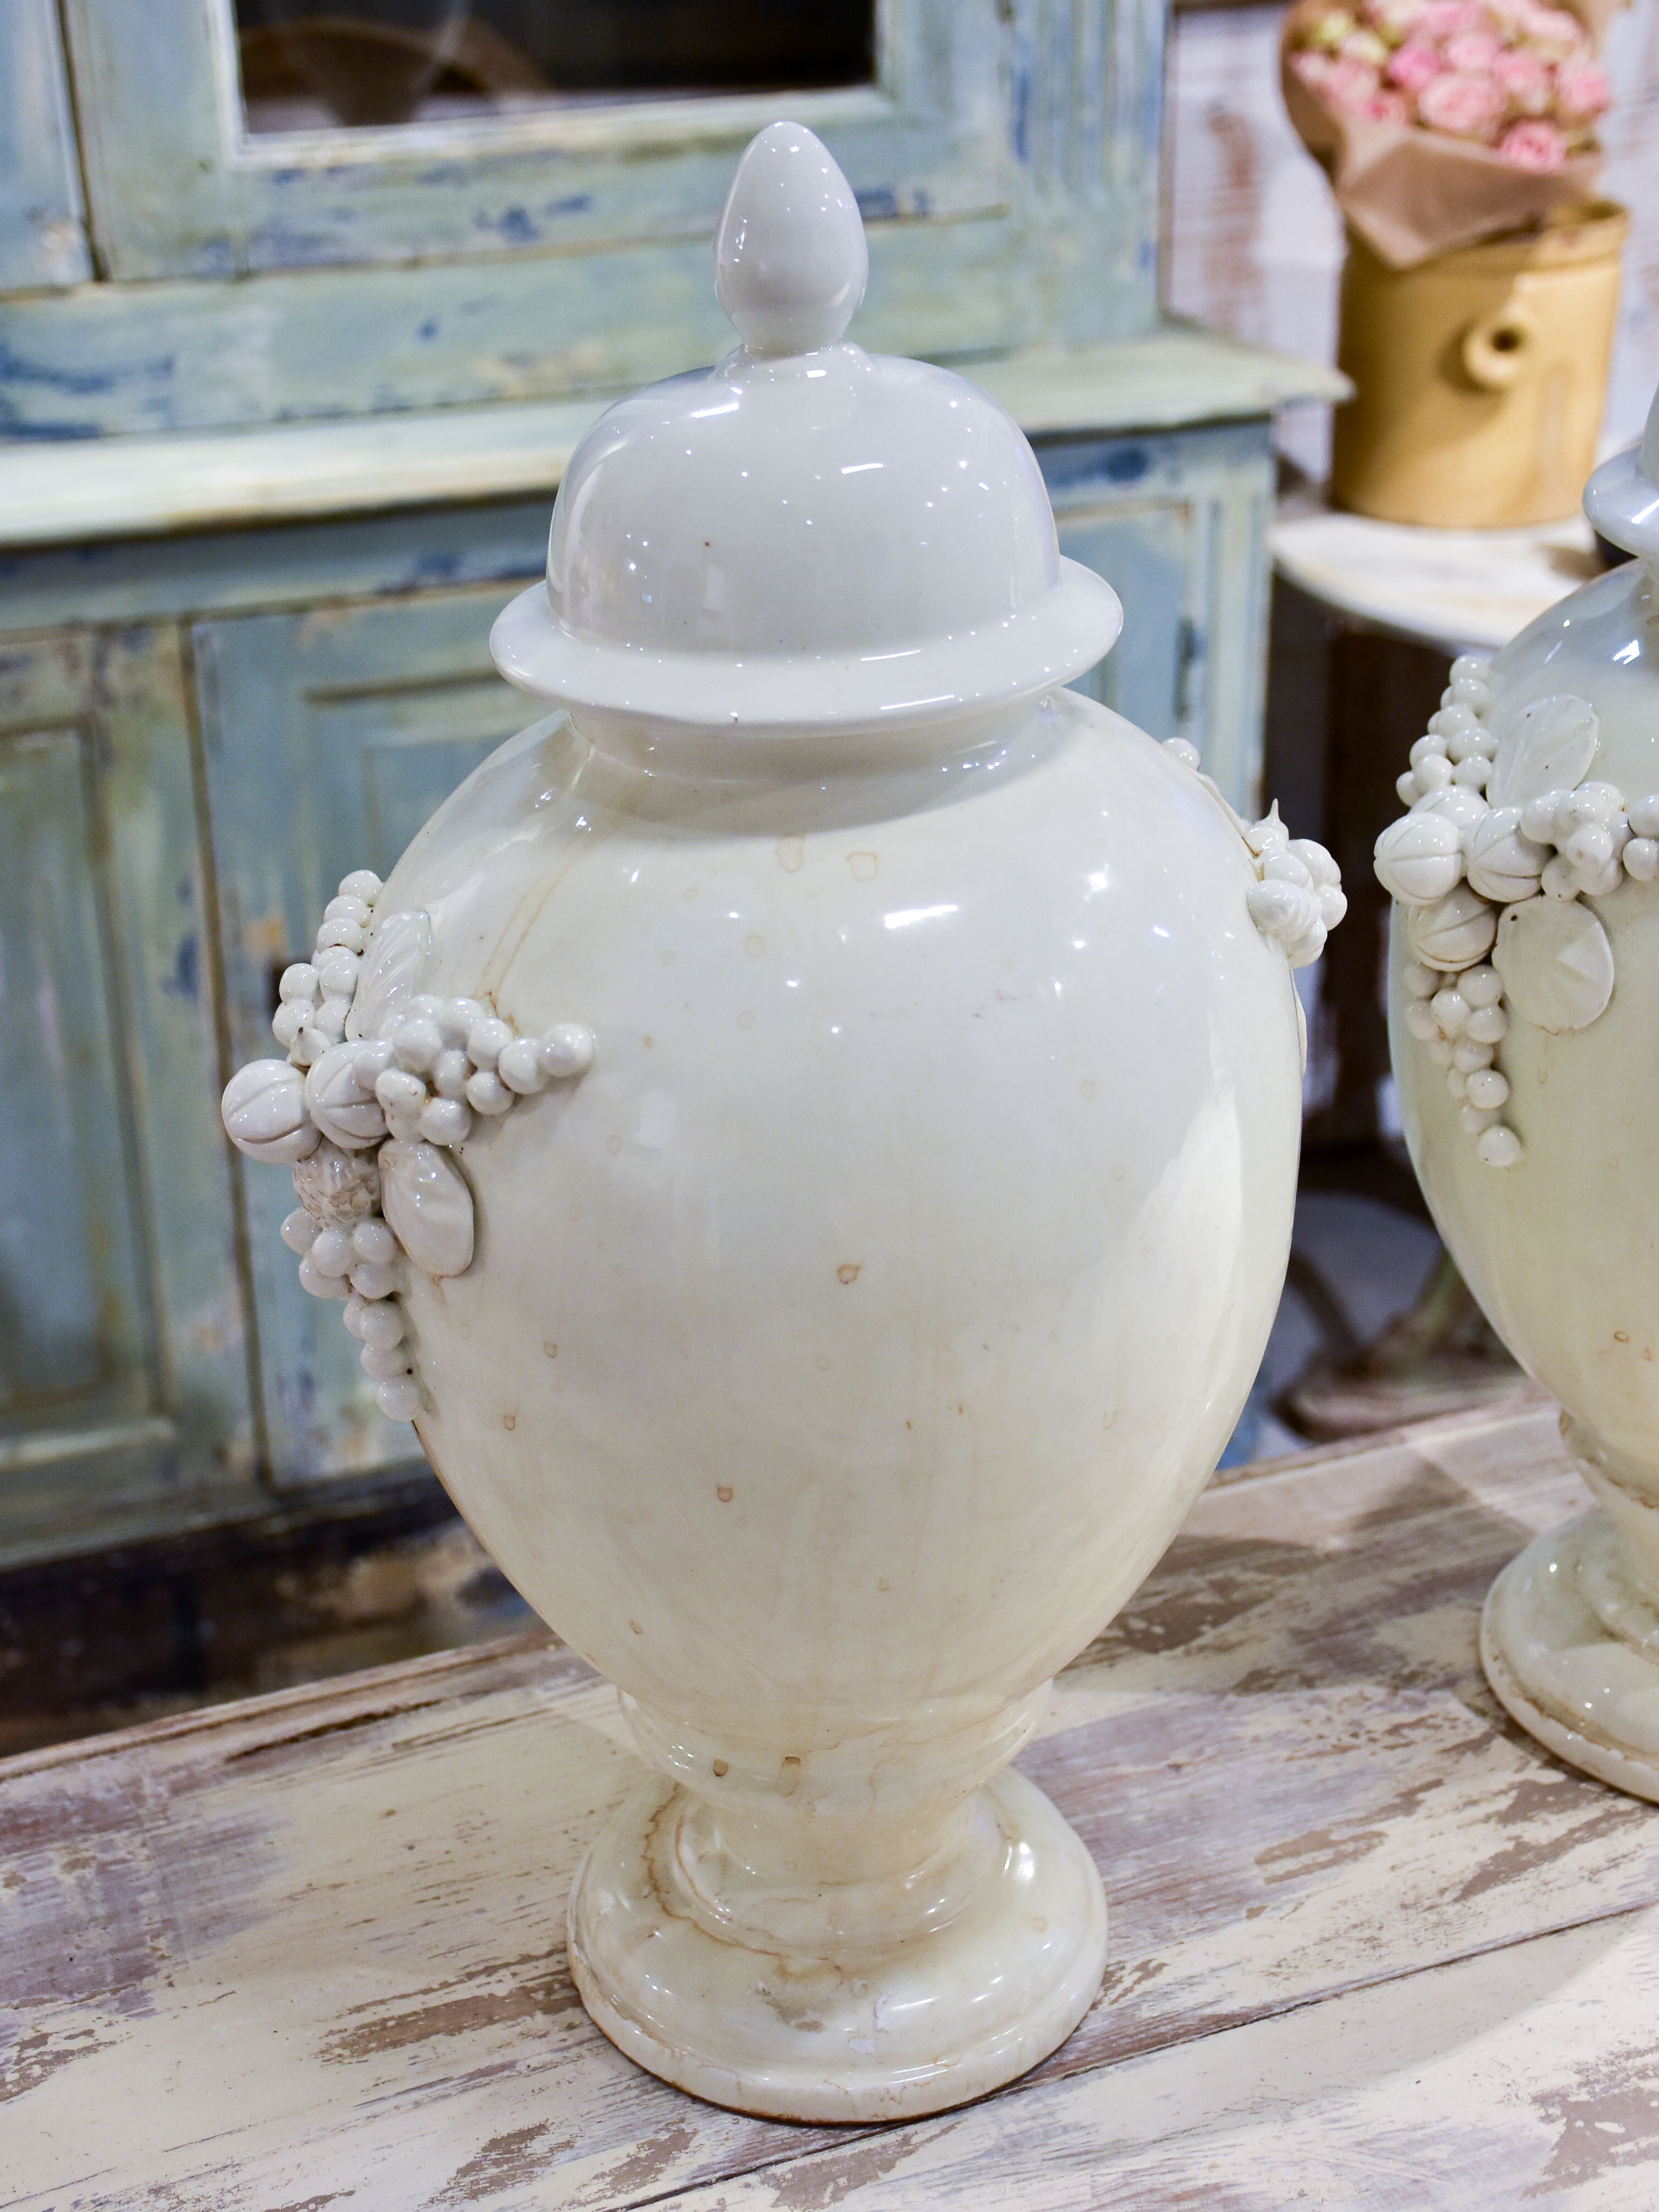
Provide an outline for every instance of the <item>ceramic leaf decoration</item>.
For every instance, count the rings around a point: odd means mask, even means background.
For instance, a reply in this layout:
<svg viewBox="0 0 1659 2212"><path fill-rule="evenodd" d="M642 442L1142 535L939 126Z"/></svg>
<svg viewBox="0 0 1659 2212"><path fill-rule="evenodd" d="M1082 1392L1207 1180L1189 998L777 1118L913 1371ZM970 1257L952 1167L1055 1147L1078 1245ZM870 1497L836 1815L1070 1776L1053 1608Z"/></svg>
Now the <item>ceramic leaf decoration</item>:
<svg viewBox="0 0 1659 2212"><path fill-rule="evenodd" d="M1464 659L1400 790L1411 811L1378 841L1377 871L1399 902L1389 991L1392 1049L1405 1135L1437 1225L1465 1279L1516 1358L1562 1405L1562 1435L1600 1510L1530 1544L1493 1583L1481 1622L1481 1656L1493 1690L1516 1719L1560 1757L1609 1783L1659 1802L1659 1121L1653 1101L1659 1010L1659 690L1651 646L1659 550L1659 401L1641 446L1596 471L1584 501L1596 530L1636 557L1559 603L1484 665ZM1450 860L1447 833L1419 827L1440 814L1456 821L1461 878L1450 892L1424 877L1425 854ZM1435 899L1463 897L1470 940L1423 920Z"/></svg>
<svg viewBox="0 0 1659 2212"><path fill-rule="evenodd" d="M1613 988L1613 960L1607 933L1596 915L1582 902L1538 898L1504 911L1492 962L1503 982L1507 1000L1520 1018L1552 1034L1565 1034L1589 1027L1605 1011Z"/></svg>
<svg viewBox="0 0 1659 2212"><path fill-rule="evenodd" d="M1532 701L1517 709L1500 733L1486 793L1493 806L1527 805L1548 793L1571 792L1585 781L1596 753L1598 726L1595 712L1586 700L1570 696L1556 696Z"/></svg>
<svg viewBox="0 0 1659 2212"><path fill-rule="evenodd" d="M405 911L385 916L374 932L373 945L347 1020L346 1034L354 1039L374 1038L387 1034L417 990L431 955L432 937L430 918L422 911Z"/></svg>
<svg viewBox="0 0 1659 2212"><path fill-rule="evenodd" d="M842 337L867 266L853 193L811 132L777 124L744 157L718 234L718 284L744 341L725 361L613 406L573 457L553 514L547 576L499 616L492 647L542 716L449 799L386 880L348 883L317 957L284 980L290 1058L233 1081L227 1123L246 1148L297 1164L289 1236L307 1289L339 1297L386 1410L409 1414L458 1504L520 1589L617 1687L647 1769L598 1833L569 1902L567 1941L582 2002L619 2048L679 2087L754 2113L860 2123L940 2109L1011 2079L1063 2040L1098 1994L1107 1946L1103 1885L1080 1839L1010 1760L1042 1720L1050 1681L1148 1572L1215 1463L1259 1366L1288 1253L1301 1115L1300 1007L1289 969L1316 958L1344 908L1337 868L1321 847L1227 808L1184 739L1162 746L1067 686L1113 645L1121 611L1108 582L1061 556L1040 471L1017 425L972 384L937 367L869 356Z"/></svg>
<svg viewBox="0 0 1659 2212"><path fill-rule="evenodd" d="M386 1146L380 1157L382 1206L388 1224L415 1265L434 1279L459 1274L471 1265L474 1249L474 1215L470 1190L450 1155L438 1146L426 1142L395 1141Z"/></svg>

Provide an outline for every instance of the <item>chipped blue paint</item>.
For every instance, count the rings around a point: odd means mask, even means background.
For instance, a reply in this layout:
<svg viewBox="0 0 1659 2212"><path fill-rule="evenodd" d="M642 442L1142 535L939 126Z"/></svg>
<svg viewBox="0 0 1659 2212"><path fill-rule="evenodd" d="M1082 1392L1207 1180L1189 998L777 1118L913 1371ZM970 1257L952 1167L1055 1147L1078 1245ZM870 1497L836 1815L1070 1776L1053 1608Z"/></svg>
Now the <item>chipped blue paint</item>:
<svg viewBox="0 0 1659 2212"><path fill-rule="evenodd" d="M539 234L527 212L522 206L509 206L495 216L481 215L475 217L475 226L478 230L493 234L507 244L528 246L538 242Z"/></svg>
<svg viewBox="0 0 1659 2212"><path fill-rule="evenodd" d="M1036 441L1036 450L1046 483L1052 495L1097 483L1118 487L1140 483L1155 472L1160 483L1172 480L1180 447L1170 439L1129 438Z"/></svg>
<svg viewBox="0 0 1659 2212"><path fill-rule="evenodd" d="M1011 36L1009 58L1008 119L1010 142L1014 158L1023 167L1028 167L1030 160L1030 142L1034 63L1030 39L1017 23Z"/></svg>
<svg viewBox="0 0 1659 2212"><path fill-rule="evenodd" d="M0 388L7 383L45 388L78 397L106 395L146 382L172 378L176 364L172 356L127 363L112 362L98 367L32 360L16 352L0 337Z"/></svg>
<svg viewBox="0 0 1659 2212"><path fill-rule="evenodd" d="M190 930L179 939L173 970L162 980L161 989L170 995L194 1002L198 999L200 984L200 949L198 939L194 930Z"/></svg>
<svg viewBox="0 0 1659 2212"><path fill-rule="evenodd" d="M417 325L415 335L418 340L423 343L430 343L437 337L440 327L439 319L434 317L428 317Z"/></svg>
<svg viewBox="0 0 1659 2212"><path fill-rule="evenodd" d="M198 246L190 273L198 278L222 280L233 278L243 273L237 254L228 238L212 237Z"/></svg>
<svg viewBox="0 0 1659 2212"><path fill-rule="evenodd" d="M94 427L87 423L19 422L13 418L9 403L0 398L0 441L71 442L94 438L100 434Z"/></svg>

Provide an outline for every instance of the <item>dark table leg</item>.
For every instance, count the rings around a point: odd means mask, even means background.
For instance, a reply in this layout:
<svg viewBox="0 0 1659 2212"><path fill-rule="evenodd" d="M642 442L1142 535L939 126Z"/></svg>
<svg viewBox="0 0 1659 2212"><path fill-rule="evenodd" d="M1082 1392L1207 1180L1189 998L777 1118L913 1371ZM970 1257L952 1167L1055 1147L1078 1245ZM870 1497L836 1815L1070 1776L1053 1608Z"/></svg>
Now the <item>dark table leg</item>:
<svg viewBox="0 0 1659 2212"><path fill-rule="evenodd" d="M1376 836L1401 810L1395 786L1445 685L1449 661L1435 649L1345 623L1290 586L1275 587L1273 671L1268 701L1267 787L1285 793L1287 820L1315 819L1340 867L1350 907L1325 952L1311 1048L1325 1093L1304 1127L1302 1188L1351 1189L1417 1212L1425 1211L1400 1146L1383 1136L1381 1087L1389 1071L1383 991L1390 905L1371 868ZM1303 1434L1324 1442L1534 1391L1494 1334L1449 1257L1443 1255L1416 1302L1368 1346L1356 1343L1336 1297L1304 1255L1295 1255L1290 1281L1322 1329L1322 1349L1278 1402L1279 1414Z"/></svg>

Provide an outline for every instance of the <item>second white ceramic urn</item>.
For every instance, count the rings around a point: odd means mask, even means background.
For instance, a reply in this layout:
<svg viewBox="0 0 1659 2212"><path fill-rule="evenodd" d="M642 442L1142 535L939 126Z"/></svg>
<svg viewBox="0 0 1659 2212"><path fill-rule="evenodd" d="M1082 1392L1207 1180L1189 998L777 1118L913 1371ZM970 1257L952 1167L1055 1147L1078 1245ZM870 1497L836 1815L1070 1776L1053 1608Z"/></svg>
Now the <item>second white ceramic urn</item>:
<svg viewBox="0 0 1659 2212"><path fill-rule="evenodd" d="M1042 1721L1052 1676L1106 1624L1158 1557L1213 1467L1258 1368L1288 1252L1299 1128L1299 1010L1290 968L1316 955L1342 897L1323 851L1232 815L1182 742L1162 746L1064 686L1111 647L1121 611L1107 583L1060 557L1039 471L1015 423L970 383L842 340L866 278L864 234L845 180L810 132L775 124L748 150L722 219L716 284L744 342L725 362L613 407L574 456L555 508L547 579L506 610L494 635L501 668L550 710L461 787L382 884L348 878L307 960L284 976L275 1058L233 1079L224 1113L245 1152L292 1165L301 1203L285 1227L308 1289L338 1298L389 1415L408 1419L479 1538L560 1635L617 1683L651 1775L598 1835L569 1905L570 1960L592 2018L641 2064L716 2102L794 2118L866 2120L930 2111L991 2089L1054 2049L1097 1995L1107 1942L1100 1878L1060 1813L1007 1763Z"/></svg>
<svg viewBox="0 0 1659 2212"><path fill-rule="evenodd" d="M1435 1220L1472 1290L1516 1358L1561 1402L1564 1438L1601 1509L1534 1541L1497 1579L1485 1607L1480 1649L1491 1686L1515 1718L1556 1753L1605 1781L1659 1801L1659 400L1641 447L1607 462L1590 480L1584 503L1598 531L1635 556L1538 617L1488 664L1462 660L1400 787L1409 811L1378 840L1377 872L1398 902L1389 995L1392 1045L1406 1133Z"/></svg>

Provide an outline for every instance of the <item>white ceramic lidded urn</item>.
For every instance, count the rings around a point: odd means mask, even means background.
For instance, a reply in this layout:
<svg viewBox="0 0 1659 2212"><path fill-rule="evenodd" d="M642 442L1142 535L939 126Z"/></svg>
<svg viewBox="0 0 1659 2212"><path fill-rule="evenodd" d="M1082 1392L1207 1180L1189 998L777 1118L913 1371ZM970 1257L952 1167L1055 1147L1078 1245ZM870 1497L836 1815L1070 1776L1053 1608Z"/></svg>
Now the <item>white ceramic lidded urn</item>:
<svg viewBox="0 0 1659 2212"><path fill-rule="evenodd" d="M386 882L349 878L309 961L285 976L276 1059L232 1080L225 1119L246 1152L292 1163L302 1205L284 1226L308 1289L340 1297L388 1414L408 1419L471 1527L539 1613L615 1683L653 1775L599 1835L571 1898L568 1946L579 1990L605 2034L647 2068L714 2101L780 2117L854 2122L936 2110L1012 2078L1062 2041L1097 1993L1106 1948L1102 1885L1075 1833L1008 1762L1042 1718L1052 1675L1105 1625L1158 1557L1212 1469L1258 1368L1287 1253L1300 1129L1299 1010L1289 968L1316 956L1342 903L1328 855L1231 813L1184 743L1162 746L1064 686L1112 645L1121 610L1103 580L1062 558L1036 460L1014 422L967 381L842 341L866 280L864 233L845 179L811 132L778 123L744 157L717 239L717 289L744 343L716 368L653 386L611 410L574 455L555 509L547 578L501 614L493 641L503 672L556 708L495 754L440 809Z"/></svg>
<svg viewBox="0 0 1659 2212"><path fill-rule="evenodd" d="M1484 1609L1480 1650L1490 1684L1513 1717L1560 1758L1636 1795L1659 1801L1659 398L1640 447L1608 461L1589 479L1584 506L1601 534L1636 556L1547 611L1487 663L1462 660L1400 787L1410 811L1377 841L1376 872L1396 900L1389 990L1391 1045L1407 1143L1437 1226L1478 1300L1516 1358L1561 1403L1563 1436L1601 1509L1534 1541L1497 1578Z"/></svg>

